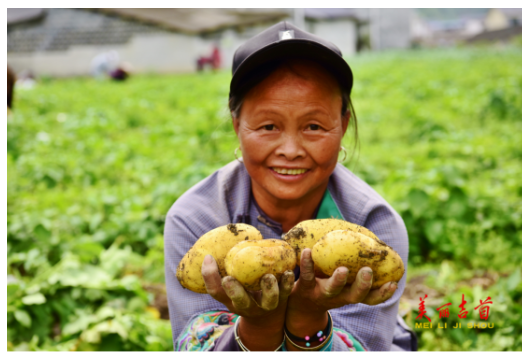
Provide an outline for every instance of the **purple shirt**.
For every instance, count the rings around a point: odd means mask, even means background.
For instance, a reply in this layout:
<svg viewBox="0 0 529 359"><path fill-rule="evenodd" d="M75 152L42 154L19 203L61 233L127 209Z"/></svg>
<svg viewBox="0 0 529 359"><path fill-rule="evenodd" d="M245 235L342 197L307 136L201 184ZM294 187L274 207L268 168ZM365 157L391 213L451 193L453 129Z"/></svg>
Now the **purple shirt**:
<svg viewBox="0 0 529 359"><path fill-rule="evenodd" d="M176 278L176 270L179 262L196 241L204 234L213 229L229 223L245 223L256 227L262 234L264 238L281 238L281 225L271 220L263 213L252 199L251 190L251 179L243 164L233 161L194 186L180 197L173 205L167 215L164 234L166 284L168 304L174 343L190 318L197 314L213 310L228 310L225 306L208 295L196 293L183 288ZM408 249L408 238L404 222L388 203L369 186L339 163L329 179L328 190L343 218L348 221L368 228L400 255L407 271ZM397 291L390 300L375 306L360 304L349 305L331 310L334 326L348 331L368 350L410 350L414 345L414 339L402 320L397 324L398 304L406 283L406 273L399 282Z"/></svg>

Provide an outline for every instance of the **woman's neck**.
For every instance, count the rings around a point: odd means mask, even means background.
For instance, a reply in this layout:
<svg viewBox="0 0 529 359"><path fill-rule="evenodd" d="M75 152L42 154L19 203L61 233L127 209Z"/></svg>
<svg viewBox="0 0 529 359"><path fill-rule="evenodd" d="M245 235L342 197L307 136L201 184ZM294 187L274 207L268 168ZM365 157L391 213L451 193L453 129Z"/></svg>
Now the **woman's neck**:
<svg viewBox="0 0 529 359"><path fill-rule="evenodd" d="M314 213L322 200L327 188L328 180L322 185L307 194L303 197L295 200L284 200L276 198L262 188L255 184L252 179L252 193L257 204L265 214L273 220L282 224L282 229L285 234L289 230L300 222L305 220L312 219Z"/></svg>

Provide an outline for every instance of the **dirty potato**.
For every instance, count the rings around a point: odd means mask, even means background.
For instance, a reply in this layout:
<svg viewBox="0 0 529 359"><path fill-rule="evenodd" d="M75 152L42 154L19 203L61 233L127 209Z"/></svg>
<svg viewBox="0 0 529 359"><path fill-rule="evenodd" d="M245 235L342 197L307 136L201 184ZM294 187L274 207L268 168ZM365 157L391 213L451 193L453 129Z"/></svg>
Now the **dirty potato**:
<svg viewBox="0 0 529 359"><path fill-rule="evenodd" d="M230 250L225 259L225 267L228 275L233 277L243 285L247 290L260 291L260 279L266 274L273 274L279 282L283 273L288 270L294 270L296 266L296 256L294 251L286 241L271 239L265 240L256 240L240 242Z"/></svg>
<svg viewBox="0 0 529 359"><path fill-rule="evenodd" d="M202 264L206 255L211 254L215 259L222 277L226 276L226 270L224 264L224 260L228 252L239 242L254 240L262 240L262 235L255 227L245 224L229 224L212 230L200 237L190 250L183 257L178 266L176 275L180 283L183 287L198 293L207 293L201 271Z"/></svg>
<svg viewBox="0 0 529 359"><path fill-rule="evenodd" d="M347 267L349 271L347 283L353 283L359 270L363 267L370 267L373 272L373 276L372 289L377 289L387 282L393 281L398 282L402 277L404 273L404 264L399 254L381 240L371 238L361 233L350 230L335 230L325 235L313 246L312 253L312 257L316 265L326 274L331 276L336 269L341 266Z"/></svg>
<svg viewBox="0 0 529 359"><path fill-rule="evenodd" d="M335 230L351 230L365 235L376 240L378 240L375 234L366 228L340 219L316 219L314 220L308 220L300 222L287 233L284 238L292 247L296 251L297 259L297 265L300 265L301 252L306 248L312 249L315 243L326 234ZM314 268L316 277L324 277L326 276L317 265Z"/></svg>

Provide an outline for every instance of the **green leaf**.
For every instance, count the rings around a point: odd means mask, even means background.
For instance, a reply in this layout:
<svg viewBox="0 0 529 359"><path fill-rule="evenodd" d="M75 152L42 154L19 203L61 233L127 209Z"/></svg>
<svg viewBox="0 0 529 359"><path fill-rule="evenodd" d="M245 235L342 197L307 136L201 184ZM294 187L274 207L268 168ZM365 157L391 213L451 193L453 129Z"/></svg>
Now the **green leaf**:
<svg viewBox="0 0 529 359"><path fill-rule="evenodd" d="M88 262L95 257L99 256L99 255L104 248L102 245L96 242L87 242L83 243L78 243L74 245L72 249L73 253L77 254L83 262Z"/></svg>
<svg viewBox="0 0 529 359"><path fill-rule="evenodd" d="M436 244L443 235L444 233L444 222L440 220L428 220L425 227L425 232L428 239L430 243L435 244Z"/></svg>
<svg viewBox="0 0 529 359"><path fill-rule="evenodd" d="M62 333L64 335L70 335L85 330L91 324L97 321L97 318L93 315L82 315L75 320L65 325L63 330Z"/></svg>
<svg viewBox="0 0 529 359"><path fill-rule="evenodd" d="M20 287L18 283L11 283L7 285L7 294L8 302L10 301L8 300L13 300L15 297L15 295L18 291Z"/></svg>
<svg viewBox="0 0 529 359"><path fill-rule="evenodd" d="M38 241L44 242L48 242L51 236L51 232L47 229L41 224L39 224L34 228L33 233Z"/></svg>
<svg viewBox="0 0 529 359"><path fill-rule="evenodd" d="M87 288L93 288L98 289L105 288L111 282L112 278L101 268L90 265L86 265L80 268L72 268L61 273L55 273L53 279L54 282L59 281L64 286L81 286Z"/></svg>
<svg viewBox="0 0 529 359"><path fill-rule="evenodd" d="M446 216L454 218L461 220L461 218L464 214L466 212L468 199L465 193L461 189L456 187L457 188L452 188L450 192L450 196L447 202L446 211Z"/></svg>
<svg viewBox="0 0 529 359"><path fill-rule="evenodd" d="M410 209L414 217L417 218L421 217L424 213L424 211L428 209L429 203L429 198L427 194L422 190L414 188L408 193L407 200L408 200Z"/></svg>
<svg viewBox="0 0 529 359"><path fill-rule="evenodd" d="M100 213L96 213L90 218L89 228L91 232L95 232L96 230L102 222L103 220L103 215Z"/></svg>
<svg viewBox="0 0 529 359"><path fill-rule="evenodd" d="M520 283L522 278L521 274L521 270L517 268L514 271L509 277L507 280L507 290L510 292L517 288Z"/></svg>
<svg viewBox="0 0 529 359"><path fill-rule="evenodd" d="M31 319L29 315L26 311L22 310L16 310L14 314L15 317L17 321L21 324L26 327L30 327L31 325Z"/></svg>
<svg viewBox="0 0 529 359"><path fill-rule="evenodd" d="M26 296L22 298L22 302L27 305L29 305L42 304L46 302L46 300L45 296L40 293L35 293Z"/></svg>

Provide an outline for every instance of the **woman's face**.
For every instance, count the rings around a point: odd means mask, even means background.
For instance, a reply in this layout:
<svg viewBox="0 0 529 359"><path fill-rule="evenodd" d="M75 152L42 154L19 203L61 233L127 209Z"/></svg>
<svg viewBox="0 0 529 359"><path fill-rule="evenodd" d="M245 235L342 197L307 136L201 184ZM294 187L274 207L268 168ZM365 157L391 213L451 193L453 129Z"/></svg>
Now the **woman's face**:
<svg viewBox="0 0 529 359"><path fill-rule="evenodd" d="M245 166L251 177L254 190L274 201L302 200L315 192L320 193L327 186L328 180L336 165L342 138L345 134L349 119L349 115L345 118L341 117L342 100L338 83L329 73L317 64L307 61L293 61L279 68L246 95L238 118L234 120L234 127L240 141Z"/></svg>

